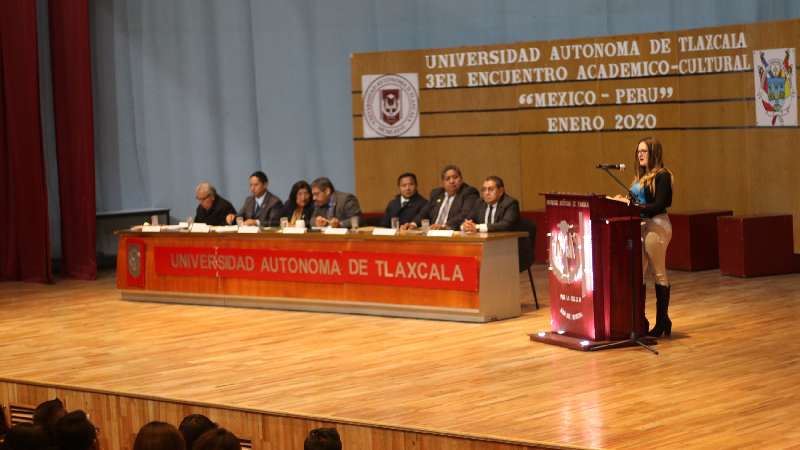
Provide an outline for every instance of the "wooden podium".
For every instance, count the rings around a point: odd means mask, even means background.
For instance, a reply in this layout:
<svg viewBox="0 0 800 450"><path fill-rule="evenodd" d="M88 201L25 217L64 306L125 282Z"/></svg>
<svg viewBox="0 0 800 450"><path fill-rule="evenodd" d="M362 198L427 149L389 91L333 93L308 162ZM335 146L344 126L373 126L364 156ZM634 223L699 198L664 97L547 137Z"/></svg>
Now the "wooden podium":
<svg viewBox="0 0 800 450"><path fill-rule="evenodd" d="M595 194L546 193L545 228L549 241L549 284L552 330L530 334L532 340L583 350L630 338L632 319L639 336L646 336L642 279L641 221L638 208ZM635 296L635 320L632 310L634 303Z"/></svg>

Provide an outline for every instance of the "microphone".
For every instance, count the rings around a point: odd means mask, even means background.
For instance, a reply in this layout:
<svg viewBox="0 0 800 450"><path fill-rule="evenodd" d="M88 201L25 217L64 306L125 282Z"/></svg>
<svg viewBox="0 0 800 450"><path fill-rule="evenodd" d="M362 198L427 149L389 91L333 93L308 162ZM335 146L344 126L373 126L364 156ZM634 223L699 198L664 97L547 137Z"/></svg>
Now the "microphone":
<svg viewBox="0 0 800 450"><path fill-rule="evenodd" d="M611 169L618 170L624 170L626 166L625 164L598 164L595 168L607 170Z"/></svg>

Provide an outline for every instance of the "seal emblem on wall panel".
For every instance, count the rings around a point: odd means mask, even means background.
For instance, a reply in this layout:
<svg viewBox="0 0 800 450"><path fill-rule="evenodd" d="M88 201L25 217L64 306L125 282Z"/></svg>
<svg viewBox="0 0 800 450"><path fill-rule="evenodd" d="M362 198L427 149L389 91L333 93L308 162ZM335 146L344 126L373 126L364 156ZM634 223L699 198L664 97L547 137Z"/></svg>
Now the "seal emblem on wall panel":
<svg viewBox="0 0 800 450"><path fill-rule="evenodd" d="M363 123L363 138L414 137L420 135L419 126L419 94L418 77L416 73L401 73L397 74L362 75Z"/></svg>
<svg viewBox="0 0 800 450"><path fill-rule="evenodd" d="M755 92L756 125L769 127L780 126L794 126L798 125L797 116L796 101L795 48L783 48L779 49L758 50L754 51L753 64Z"/></svg>

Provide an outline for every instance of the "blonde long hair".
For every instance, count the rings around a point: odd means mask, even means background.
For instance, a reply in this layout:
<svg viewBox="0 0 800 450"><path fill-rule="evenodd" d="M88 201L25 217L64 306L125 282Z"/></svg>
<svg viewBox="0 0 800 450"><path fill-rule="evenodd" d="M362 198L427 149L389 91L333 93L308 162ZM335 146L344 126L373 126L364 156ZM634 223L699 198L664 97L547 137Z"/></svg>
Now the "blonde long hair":
<svg viewBox="0 0 800 450"><path fill-rule="evenodd" d="M634 153L635 165L637 173L632 183L638 182L643 188L647 188L655 196L655 177L660 173L665 172L670 175L670 182L674 183L674 174L664 167L662 146L659 140L653 137L645 137L638 142ZM648 150L648 163L646 168L639 165L638 154L638 150L639 146L643 141L646 145Z"/></svg>

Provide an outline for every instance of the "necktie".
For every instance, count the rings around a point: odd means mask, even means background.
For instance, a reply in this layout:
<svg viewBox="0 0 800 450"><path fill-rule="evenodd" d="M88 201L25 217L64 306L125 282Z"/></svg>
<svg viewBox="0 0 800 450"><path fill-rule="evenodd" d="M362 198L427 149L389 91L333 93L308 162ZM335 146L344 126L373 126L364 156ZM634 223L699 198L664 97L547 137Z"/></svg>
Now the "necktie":
<svg viewBox="0 0 800 450"><path fill-rule="evenodd" d="M491 205L489 215L489 224L493 224L494 222L494 218L495 206L497 205Z"/></svg>
<svg viewBox="0 0 800 450"><path fill-rule="evenodd" d="M446 223L453 197L451 197L446 194L435 223L440 225L444 225Z"/></svg>

